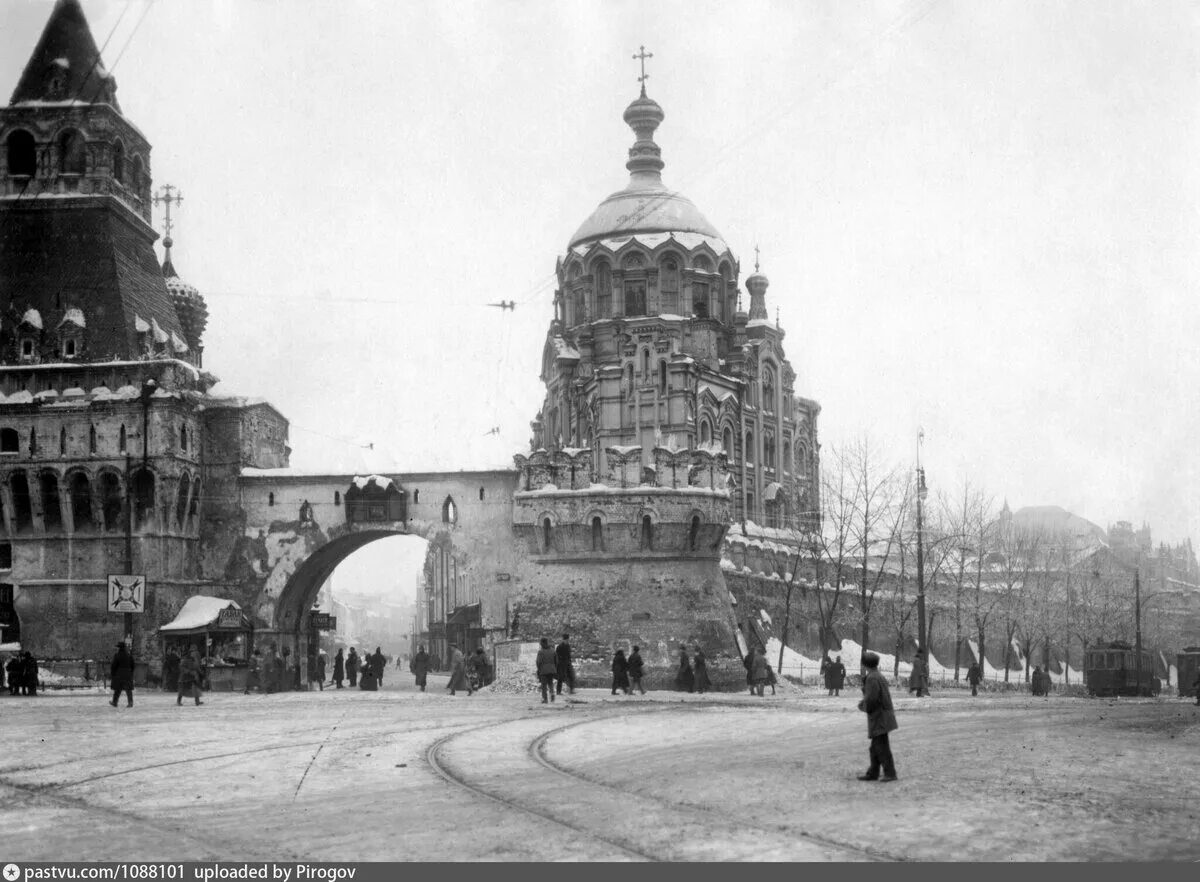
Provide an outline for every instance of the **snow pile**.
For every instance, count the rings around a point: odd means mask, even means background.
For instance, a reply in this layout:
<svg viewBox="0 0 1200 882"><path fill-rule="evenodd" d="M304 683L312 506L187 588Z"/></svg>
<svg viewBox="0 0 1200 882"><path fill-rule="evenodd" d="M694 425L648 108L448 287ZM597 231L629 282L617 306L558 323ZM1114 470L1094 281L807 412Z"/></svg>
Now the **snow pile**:
<svg viewBox="0 0 1200 882"><path fill-rule="evenodd" d="M815 676L820 674L820 662L799 653L789 647L784 646L783 664L778 674L796 677ZM767 658L773 669L779 662L779 655L781 644L777 638L772 637L767 640Z"/></svg>
<svg viewBox="0 0 1200 882"><path fill-rule="evenodd" d="M492 683L480 690L482 692L489 692L501 694L532 694L540 691L540 683L531 670L515 669L505 674L498 675Z"/></svg>

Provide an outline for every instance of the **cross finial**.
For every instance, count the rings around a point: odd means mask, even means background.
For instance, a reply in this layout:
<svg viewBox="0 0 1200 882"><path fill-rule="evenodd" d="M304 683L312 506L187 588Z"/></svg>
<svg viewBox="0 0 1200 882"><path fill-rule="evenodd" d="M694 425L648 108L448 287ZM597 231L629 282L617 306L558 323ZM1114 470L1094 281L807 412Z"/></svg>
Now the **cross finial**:
<svg viewBox="0 0 1200 882"><path fill-rule="evenodd" d="M755 253L756 257L755 264L755 273L759 272L759 247L756 243L755 248Z"/></svg>
<svg viewBox="0 0 1200 882"><path fill-rule="evenodd" d="M639 60L641 67L641 75L638 82L641 83L641 92L642 98L646 96L645 80L649 77L645 70L645 60L653 57L653 53L646 53L644 45L639 47L639 53L632 56L634 60Z"/></svg>
<svg viewBox="0 0 1200 882"><path fill-rule="evenodd" d="M163 204L165 209L164 228L165 236L170 237L173 227L171 216L171 205L177 205L183 201L182 195L173 185L163 184L160 188L161 192L153 197L154 204Z"/></svg>

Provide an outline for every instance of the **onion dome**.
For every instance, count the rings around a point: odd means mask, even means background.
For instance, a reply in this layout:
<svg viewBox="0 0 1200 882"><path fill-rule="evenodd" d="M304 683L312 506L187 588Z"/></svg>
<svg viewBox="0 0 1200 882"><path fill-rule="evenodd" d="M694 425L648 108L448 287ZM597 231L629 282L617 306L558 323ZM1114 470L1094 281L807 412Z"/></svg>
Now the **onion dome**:
<svg viewBox="0 0 1200 882"><path fill-rule="evenodd" d="M163 274L166 287L173 304L183 332L186 343L192 352L199 353L202 348L202 338L208 319L208 311L205 301L196 288L181 279L173 266L171 255L172 239L168 235L163 241L165 252L163 264Z"/></svg>
<svg viewBox="0 0 1200 882"><path fill-rule="evenodd" d="M751 301L748 319L752 321L757 320L767 321L769 318L765 302L765 297L769 282L768 278L760 272L757 257L757 247L756 254L755 271L745 279L745 285L751 296Z"/></svg>
<svg viewBox="0 0 1200 882"><path fill-rule="evenodd" d="M665 115L659 104L647 96L643 88L642 94L626 108L623 119L634 131L636 139L630 150L626 167L630 173L630 180L626 187L606 198L572 236L568 247L595 241L640 233L659 233L682 232L699 234L713 240L712 247L718 252L729 250L720 234L687 197L666 187L661 179L661 171L664 166L660 148L652 137Z"/></svg>

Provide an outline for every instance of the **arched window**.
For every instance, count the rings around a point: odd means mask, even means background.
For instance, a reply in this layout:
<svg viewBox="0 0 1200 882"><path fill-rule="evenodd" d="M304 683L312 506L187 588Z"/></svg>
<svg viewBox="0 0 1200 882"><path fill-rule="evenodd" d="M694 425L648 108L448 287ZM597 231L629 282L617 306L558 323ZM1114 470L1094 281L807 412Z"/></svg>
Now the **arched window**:
<svg viewBox="0 0 1200 882"><path fill-rule="evenodd" d="M664 359L659 362L659 388L661 393L665 394L668 390L668 376L667 363Z"/></svg>
<svg viewBox="0 0 1200 882"><path fill-rule="evenodd" d="M701 445L707 445L711 443L712 439L712 428L710 424L707 420L702 420L700 426L700 441Z"/></svg>
<svg viewBox="0 0 1200 882"><path fill-rule="evenodd" d="M134 156L131 178L129 183L135 194L140 197L144 186L144 165L141 156Z"/></svg>
<svg viewBox="0 0 1200 882"><path fill-rule="evenodd" d="M37 456L37 434L35 428L31 428L29 439L29 452L31 457Z"/></svg>
<svg viewBox="0 0 1200 882"><path fill-rule="evenodd" d="M679 310L679 297L680 277L679 262L674 256L668 255L662 260L660 272L660 286L662 301L662 312L668 314L677 314Z"/></svg>
<svg viewBox="0 0 1200 882"><path fill-rule="evenodd" d="M119 442L118 446L119 452L124 453L127 451L127 434L125 426L122 424L119 430Z"/></svg>
<svg viewBox="0 0 1200 882"><path fill-rule="evenodd" d="M68 129L59 136L58 143L60 154L60 171L64 174L83 175L86 170L86 145L81 133L73 129Z"/></svg>
<svg viewBox="0 0 1200 882"><path fill-rule="evenodd" d="M92 496L90 482L86 474L77 471L71 478L69 488L72 510L73 527L76 532L90 528L92 524Z"/></svg>
<svg viewBox="0 0 1200 882"><path fill-rule="evenodd" d="M58 476L50 472L42 472L39 477L42 502L44 527L47 531L62 530L61 506L58 481Z"/></svg>
<svg viewBox="0 0 1200 882"><path fill-rule="evenodd" d="M764 410L772 412L776 410L776 393L775 374L772 367L764 365L762 373L762 391L763 397L762 406Z"/></svg>
<svg viewBox="0 0 1200 882"><path fill-rule="evenodd" d="M447 496L443 504L442 513L442 519L443 523L452 524L456 524L457 520L457 509L452 497Z"/></svg>
<svg viewBox="0 0 1200 882"><path fill-rule="evenodd" d="M642 351L642 372L643 382L647 381L650 375L650 353L648 348L644 348Z"/></svg>
<svg viewBox="0 0 1200 882"><path fill-rule="evenodd" d="M268 506L273 507L275 503L275 494L272 492L268 492Z"/></svg>
<svg viewBox="0 0 1200 882"><path fill-rule="evenodd" d="M626 365L626 383L627 391L632 392L634 384L634 364L631 362Z"/></svg>
<svg viewBox="0 0 1200 882"><path fill-rule="evenodd" d="M155 508L155 476L149 469L141 469L135 473L133 480L134 512L136 523L139 528L153 525Z"/></svg>
<svg viewBox="0 0 1200 882"><path fill-rule="evenodd" d="M485 494L485 488L480 486L479 491L479 500L484 502Z"/></svg>
<svg viewBox="0 0 1200 882"><path fill-rule="evenodd" d="M180 449L183 451L187 451L188 447L188 432L186 424L180 425Z"/></svg>
<svg viewBox="0 0 1200 882"><path fill-rule="evenodd" d="M607 318L612 316L612 285L611 272L607 262L602 260L595 264L593 272L595 280L597 309L597 318Z"/></svg>
<svg viewBox="0 0 1200 882"><path fill-rule="evenodd" d="M701 523L699 516L692 516L689 537L689 548L694 551L698 549L699 532Z"/></svg>
<svg viewBox="0 0 1200 882"><path fill-rule="evenodd" d="M696 318L708 318L710 314L709 307L709 286L707 282L694 281L692 285L693 309L693 313Z"/></svg>
<svg viewBox="0 0 1200 882"><path fill-rule="evenodd" d="M807 449L805 444L798 443L795 448L795 469L796 473L802 476L807 476Z"/></svg>
<svg viewBox="0 0 1200 882"><path fill-rule="evenodd" d="M103 521L105 531L117 531L123 529L122 518L121 518L123 506L121 481L118 476L110 472L103 472L100 479L100 486Z"/></svg>
<svg viewBox="0 0 1200 882"><path fill-rule="evenodd" d="M783 444L782 455L780 461L781 470L786 471L791 471L791 445L789 440L785 439Z"/></svg>
<svg viewBox="0 0 1200 882"><path fill-rule="evenodd" d="M37 167L37 152L34 138L28 131L18 130L10 134L7 140L7 162L8 174L14 176L35 176Z"/></svg>
<svg viewBox="0 0 1200 882"><path fill-rule="evenodd" d="M193 528L196 526L195 521L198 515L198 511L200 499L201 486L200 477L194 477L192 487L192 494L190 499L188 516Z"/></svg>
<svg viewBox="0 0 1200 882"><path fill-rule="evenodd" d="M776 446L774 437L769 434L764 434L763 465L768 468L774 468L776 464L775 459Z"/></svg>
<svg viewBox="0 0 1200 882"><path fill-rule="evenodd" d="M584 289L580 288L574 292L574 309L573 324L579 324L587 321L586 300L586 295Z"/></svg>
<svg viewBox="0 0 1200 882"><path fill-rule="evenodd" d="M549 517L544 517L542 524L542 552L547 553L553 551L553 534L552 523Z"/></svg>
<svg viewBox="0 0 1200 882"><path fill-rule="evenodd" d="M32 516L32 504L28 480L24 471L18 471L13 473L10 479L10 487L13 500L15 522L14 527L19 532L31 530L33 525Z"/></svg>
<svg viewBox="0 0 1200 882"><path fill-rule="evenodd" d="M756 516L755 505L755 498L753 493L747 493L746 495L744 519L749 520L754 520Z"/></svg>
<svg viewBox="0 0 1200 882"><path fill-rule="evenodd" d="M60 439L59 437L60 456L66 456L66 445L67 437L65 427L60 428Z"/></svg>
<svg viewBox="0 0 1200 882"><path fill-rule="evenodd" d="M753 463L757 461L754 435L752 431L747 431L745 439L745 445L743 453L744 460L748 463Z"/></svg>
<svg viewBox="0 0 1200 882"><path fill-rule="evenodd" d="M643 550L653 550L653 525L651 515L643 515L641 524L640 547Z"/></svg>
<svg viewBox="0 0 1200 882"><path fill-rule="evenodd" d="M123 143L119 140L114 144L113 157L113 177L124 184L126 171L125 168L125 152Z"/></svg>
<svg viewBox="0 0 1200 882"><path fill-rule="evenodd" d="M727 456L732 459L734 455L733 438L732 428L726 427L723 433L723 448Z"/></svg>
<svg viewBox="0 0 1200 882"><path fill-rule="evenodd" d="M646 284L644 280L627 280L624 287L624 315L631 317L642 316L646 314Z"/></svg>
<svg viewBox="0 0 1200 882"><path fill-rule="evenodd" d="M731 265L726 261L722 261L718 269L721 279L717 300L717 318L723 322L729 322L733 309L732 303L735 287L733 280L733 273Z"/></svg>
<svg viewBox="0 0 1200 882"><path fill-rule="evenodd" d="M593 551L604 551L603 530L602 519L598 516L593 516L591 523L591 539Z"/></svg>
<svg viewBox="0 0 1200 882"><path fill-rule="evenodd" d="M335 490L334 499L334 503L335 507L341 505L341 500L340 491Z"/></svg>
<svg viewBox="0 0 1200 882"><path fill-rule="evenodd" d="M191 482L189 475L185 472L181 477L178 484L177 497L175 512L175 519L179 528L183 529L186 523L188 494Z"/></svg>
<svg viewBox="0 0 1200 882"><path fill-rule="evenodd" d="M91 425L89 431L89 453L94 454L97 452L97 434L95 426Z"/></svg>
<svg viewBox="0 0 1200 882"><path fill-rule="evenodd" d="M0 453L15 454L19 454L19 436L17 430L9 428L0 429Z"/></svg>
<svg viewBox="0 0 1200 882"><path fill-rule="evenodd" d="M695 257L693 261L693 266L697 271L704 272L711 272L712 268L712 264L708 257L702 254Z"/></svg>

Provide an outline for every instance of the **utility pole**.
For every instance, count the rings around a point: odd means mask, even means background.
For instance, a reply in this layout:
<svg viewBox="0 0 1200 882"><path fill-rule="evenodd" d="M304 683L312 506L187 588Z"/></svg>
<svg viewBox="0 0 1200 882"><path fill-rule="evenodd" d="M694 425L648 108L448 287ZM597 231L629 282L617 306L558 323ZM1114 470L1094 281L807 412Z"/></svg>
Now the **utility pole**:
<svg viewBox="0 0 1200 882"><path fill-rule="evenodd" d="M920 463L920 451L923 434L923 429L918 435L917 460L917 568L918 590L918 636L919 650L924 655L927 651L926 615L925 600L924 562L923 539L923 502L927 493L923 468Z"/></svg>
<svg viewBox="0 0 1200 882"><path fill-rule="evenodd" d="M1135 655L1137 695L1141 696L1142 670L1142 641L1140 608L1141 604L1140 593L1140 557L1135 570Z"/></svg>

